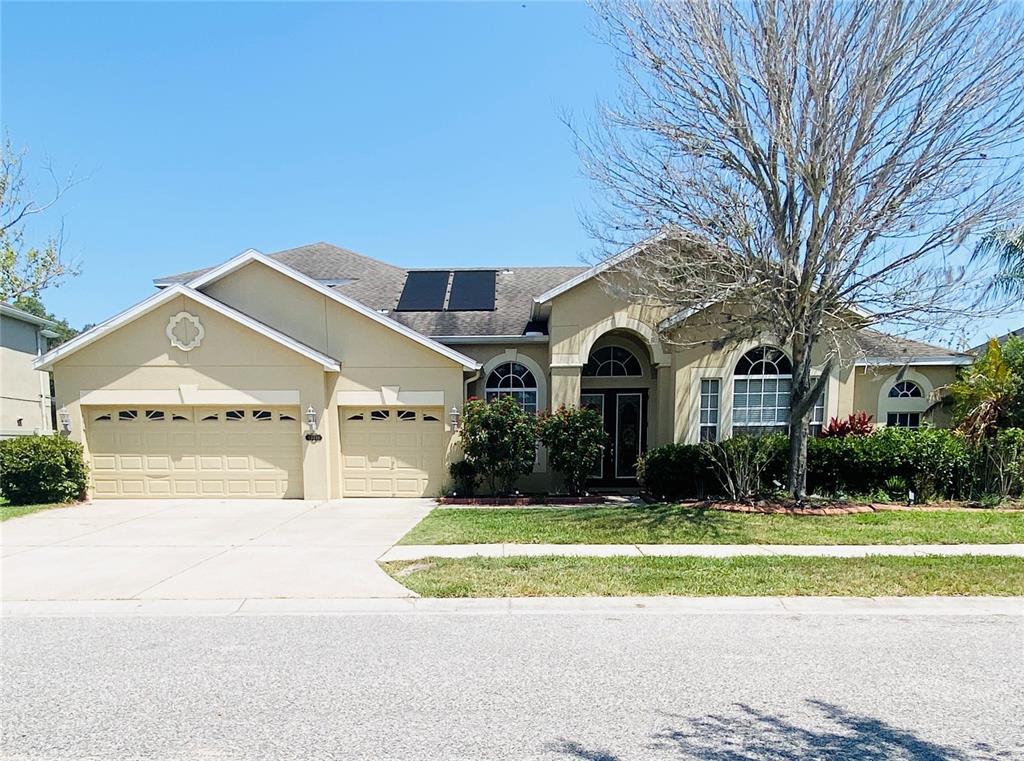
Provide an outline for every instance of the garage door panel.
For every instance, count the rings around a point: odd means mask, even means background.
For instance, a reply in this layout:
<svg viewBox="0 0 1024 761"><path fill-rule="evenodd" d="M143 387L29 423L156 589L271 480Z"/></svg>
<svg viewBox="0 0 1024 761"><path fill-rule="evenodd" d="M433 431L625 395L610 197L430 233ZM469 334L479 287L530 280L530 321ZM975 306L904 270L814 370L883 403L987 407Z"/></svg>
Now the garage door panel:
<svg viewBox="0 0 1024 761"><path fill-rule="evenodd" d="M247 408L238 412L212 408L171 407L161 410L85 410L87 437L91 454L95 495L107 497L245 497L302 497L301 431L297 410L264 408L261 412ZM286 415L290 420L278 420L279 415Z"/></svg>
<svg viewBox="0 0 1024 761"><path fill-rule="evenodd" d="M435 493L444 482L444 462L445 442L442 422L443 409L414 410L397 408L345 408L339 412L342 433L341 454L343 496L397 496L408 497L429 496Z"/></svg>
<svg viewBox="0 0 1024 761"><path fill-rule="evenodd" d="M105 471L116 470L116 457L109 455L98 455L93 457L93 471Z"/></svg>

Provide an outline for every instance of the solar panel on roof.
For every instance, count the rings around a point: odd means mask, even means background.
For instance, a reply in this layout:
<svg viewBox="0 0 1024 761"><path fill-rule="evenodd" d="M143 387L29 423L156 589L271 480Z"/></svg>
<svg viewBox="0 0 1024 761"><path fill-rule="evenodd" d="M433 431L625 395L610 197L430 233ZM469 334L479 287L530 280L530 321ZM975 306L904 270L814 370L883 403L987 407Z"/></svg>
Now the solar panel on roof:
<svg viewBox="0 0 1024 761"><path fill-rule="evenodd" d="M400 311L439 311L443 309L450 271L414 271L408 273L405 284L396 309Z"/></svg>
<svg viewBox="0 0 1024 761"><path fill-rule="evenodd" d="M495 309L495 299L496 271L492 270L482 271L478 270L454 272L448 306L448 311L490 311Z"/></svg>

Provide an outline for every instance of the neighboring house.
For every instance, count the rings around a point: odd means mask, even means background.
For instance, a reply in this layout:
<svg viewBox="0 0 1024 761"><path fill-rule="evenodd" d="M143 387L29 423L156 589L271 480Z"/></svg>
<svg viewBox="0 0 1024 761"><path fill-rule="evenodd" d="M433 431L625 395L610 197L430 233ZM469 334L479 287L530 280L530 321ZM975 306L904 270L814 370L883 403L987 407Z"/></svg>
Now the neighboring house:
<svg viewBox="0 0 1024 761"><path fill-rule="evenodd" d="M49 378L48 373L34 368L32 363L47 350L47 339L58 335L52 331L56 323L0 302L0 438L51 432L53 430Z"/></svg>
<svg viewBox="0 0 1024 761"><path fill-rule="evenodd" d="M58 401L70 414L72 436L87 447L95 497L264 497L435 496L446 485L448 463L458 456L455 423L466 398L513 394L531 413L562 405L590 405L602 411L612 441L593 483L604 488L635 484L636 457L643 449L665 443L720 439L738 431L786 430L789 360L767 340L724 351L665 344L657 327L667 316L615 298L597 280L602 267L406 270L322 242L266 256L251 250L219 266L154 281L161 290L143 302L48 353L35 366L54 371ZM862 408L889 425L919 426L933 390L949 382L970 357L937 347L866 331L858 337L863 358L832 370L815 424ZM556 486L540 449L534 474L522 480L521 489L539 490Z"/></svg>
<svg viewBox="0 0 1024 761"><path fill-rule="evenodd" d="M1024 338L1024 327L1017 329L1009 332L1000 336L995 339L1000 345L1003 345L1012 337ZM976 356L984 352L988 346L988 341L983 343L970 349L969 353Z"/></svg>

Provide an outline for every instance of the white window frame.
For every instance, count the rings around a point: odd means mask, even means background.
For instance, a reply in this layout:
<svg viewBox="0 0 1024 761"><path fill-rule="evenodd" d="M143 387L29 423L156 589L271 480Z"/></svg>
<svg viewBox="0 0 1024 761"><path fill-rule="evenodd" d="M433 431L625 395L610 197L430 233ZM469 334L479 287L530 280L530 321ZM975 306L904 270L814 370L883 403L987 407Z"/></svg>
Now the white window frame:
<svg viewBox="0 0 1024 761"><path fill-rule="evenodd" d="M698 413L698 422L697 441L702 443L706 441L715 442L722 440L722 402L723 398L722 381L721 377L702 377L697 379ZM705 407L705 384L714 384L714 406ZM714 433L711 438L705 440L704 433L705 429L713 429ZM709 418L712 411L715 417L714 422L708 422L704 420L706 411ZM710 393L706 395L710 398Z"/></svg>

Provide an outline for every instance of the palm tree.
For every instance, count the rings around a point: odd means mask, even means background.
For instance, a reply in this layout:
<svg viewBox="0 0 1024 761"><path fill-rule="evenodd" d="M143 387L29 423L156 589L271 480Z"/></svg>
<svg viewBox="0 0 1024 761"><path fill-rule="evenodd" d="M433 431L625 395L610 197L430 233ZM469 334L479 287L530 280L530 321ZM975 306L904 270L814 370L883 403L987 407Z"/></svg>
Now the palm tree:
<svg viewBox="0 0 1024 761"><path fill-rule="evenodd" d="M1024 298L1024 226L1017 228L1010 228L994 231L986 235L975 248L974 258L998 257L1000 271L995 280L997 289L1008 296Z"/></svg>

